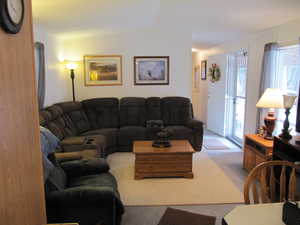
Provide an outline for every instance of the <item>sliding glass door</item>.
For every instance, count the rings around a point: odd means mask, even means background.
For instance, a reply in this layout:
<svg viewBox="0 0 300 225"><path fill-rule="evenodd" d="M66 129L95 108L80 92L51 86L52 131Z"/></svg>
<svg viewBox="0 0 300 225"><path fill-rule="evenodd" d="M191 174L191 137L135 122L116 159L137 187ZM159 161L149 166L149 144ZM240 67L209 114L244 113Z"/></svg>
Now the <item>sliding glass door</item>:
<svg viewBox="0 0 300 225"><path fill-rule="evenodd" d="M227 89L228 87L227 94L228 97L226 109L227 107L227 137L232 140L238 144L241 144L243 139L244 133L245 110L246 100L246 92L247 70L247 53L240 51L232 54L228 57L228 82Z"/></svg>

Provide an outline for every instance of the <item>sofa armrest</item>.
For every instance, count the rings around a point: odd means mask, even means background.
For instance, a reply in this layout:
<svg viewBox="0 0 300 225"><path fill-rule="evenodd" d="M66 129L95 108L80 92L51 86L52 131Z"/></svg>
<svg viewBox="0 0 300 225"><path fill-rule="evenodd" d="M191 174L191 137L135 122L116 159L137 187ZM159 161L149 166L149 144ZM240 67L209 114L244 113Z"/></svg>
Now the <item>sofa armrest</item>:
<svg viewBox="0 0 300 225"><path fill-rule="evenodd" d="M95 206L102 204L112 203L112 200L118 198L113 188L107 186L103 187L99 186L83 186L81 187L77 187L69 188L59 191L54 191L47 194L46 201L48 207L63 208L68 207L82 207L94 205Z"/></svg>
<svg viewBox="0 0 300 225"><path fill-rule="evenodd" d="M61 162L73 160L78 160L82 159L82 157L80 153L78 152L67 152L63 153L55 153L55 158L59 161L57 162Z"/></svg>
<svg viewBox="0 0 300 225"><path fill-rule="evenodd" d="M102 173L106 173L108 172L110 168L108 164L105 159L101 158L89 158L91 159L86 159L69 161L63 162L60 164L63 170L64 170L68 177L76 177L85 175Z"/></svg>
<svg viewBox="0 0 300 225"><path fill-rule="evenodd" d="M192 147L193 145L194 150L199 151L201 151L202 147L203 139L203 133L204 131L203 126L203 122L199 121L200 120L190 119L186 125L188 128L192 129L193 133L193 137L191 141Z"/></svg>
<svg viewBox="0 0 300 225"><path fill-rule="evenodd" d="M99 157L98 153L96 149L87 149L77 152L71 152L55 153L55 158L56 156L57 161L61 163L66 161L79 160L84 159L97 158Z"/></svg>
<svg viewBox="0 0 300 225"><path fill-rule="evenodd" d="M200 120L191 119L191 121L190 119L186 125L188 127L192 129L201 130L203 129L203 122L199 121Z"/></svg>
<svg viewBox="0 0 300 225"><path fill-rule="evenodd" d="M106 140L105 136L101 135L92 135L94 136L89 136L85 137L81 136L77 137L68 137L62 140L60 143L64 152L80 152L87 149L91 150L93 149L97 150L97 157L105 157L106 141Z"/></svg>
<svg viewBox="0 0 300 225"><path fill-rule="evenodd" d="M65 146L80 145L84 144L86 140L86 137L81 137L76 136L72 137L68 137L64 139L61 142L60 140L60 145Z"/></svg>

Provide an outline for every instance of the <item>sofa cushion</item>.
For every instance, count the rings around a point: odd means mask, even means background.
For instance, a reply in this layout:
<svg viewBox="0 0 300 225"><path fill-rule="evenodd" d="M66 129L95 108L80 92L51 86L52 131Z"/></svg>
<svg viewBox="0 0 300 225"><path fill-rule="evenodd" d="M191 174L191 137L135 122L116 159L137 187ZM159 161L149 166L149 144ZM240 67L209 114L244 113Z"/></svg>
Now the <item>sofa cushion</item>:
<svg viewBox="0 0 300 225"><path fill-rule="evenodd" d="M180 97L166 97L161 99L162 114L163 120L165 125L186 125L189 120L192 119L191 104L189 99L188 98Z"/></svg>
<svg viewBox="0 0 300 225"><path fill-rule="evenodd" d="M86 113L92 129L111 128L118 128L119 126L119 100L116 98L97 98L95 99L91 99L83 101L82 102L83 107L84 107Z"/></svg>
<svg viewBox="0 0 300 225"><path fill-rule="evenodd" d="M62 109L64 114L68 116L72 121L76 129L77 134L83 133L84 132L90 130L91 126L90 125L87 117L85 112L84 111L81 103L79 102L65 102L56 104L58 106Z"/></svg>
<svg viewBox="0 0 300 225"><path fill-rule="evenodd" d="M83 176L72 178L68 183L68 187L75 187L92 186L96 186L111 187L116 190L117 190L117 182L115 178L109 173L99 173L101 174L96 174Z"/></svg>
<svg viewBox="0 0 300 225"><path fill-rule="evenodd" d="M146 129L145 127L135 126L124 126L126 127L121 127L119 131L119 137L118 141L119 145L125 146L128 145L132 145L133 141L136 140L145 140L146 138Z"/></svg>
<svg viewBox="0 0 300 225"><path fill-rule="evenodd" d="M120 125L123 126L145 126L146 120L146 101L144 98L134 97L125 97L127 98L122 98L120 101Z"/></svg>
<svg viewBox="0 0 300 225"><path fill-rule="evenodd" d="M63 110L59 107L55 105L48 107L45 110L49 111L51 113L52 119L48 124L49 129L56 135L56 130L59 129L60 131L60 136L59 138L61 139L65 137L75 136L76 135L76 131L75 127L73 123L69 117L63 113Z"/></svg>
<svg viewBox="0 0 300 225"><path fill-rule="evenodd" d="M106 146L109 147L115 146L117 145L118 133L118 129L116 128L105 128L103 129L99 129L88 131L82 134L84 136L99 135L103 135L106 139Z"/></svg>
<svg viewBox="0 0 300 225"><path fill-rule="evenodd" d="M53 116L50 111L47 110L47 108L45 109L40 111L39 116L40 114L40 125L50 130L55 136L61 140L65 137L65 133L63 129L60 125L55 122Z"/></svg>
<svg viewBox="0 0 300 225"><path fill-rule="evenodd" d="M161 102L159 97L151 97L146 99L146 108L147 120L161 120Z"/></svg>
<svg viewBox="0 0 300 225"><path fill-rule="evenodd" d="M40 126L48 128L48 124L52 119L51 113L46 110L41 110L39 113L39 122Z"/></svg>
<svg viewBox="0 0 300 225"><path fill-rule="evenodd" d="M165 128L170 128L172 131L171 139L188 139L192 137L193 137L193 130L187 127L183 126L168 126Z"/></svg>

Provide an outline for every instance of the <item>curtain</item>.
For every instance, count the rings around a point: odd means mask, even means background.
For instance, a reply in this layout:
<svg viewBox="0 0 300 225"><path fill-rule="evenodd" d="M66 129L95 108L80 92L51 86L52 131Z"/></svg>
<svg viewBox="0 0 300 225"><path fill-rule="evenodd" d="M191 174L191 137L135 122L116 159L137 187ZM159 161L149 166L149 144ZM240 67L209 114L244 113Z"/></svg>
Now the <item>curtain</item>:
<svg viewBox="0 0 300 225"><path fill-rule="evenodd" d="M38 99L39 109L42 109L44 105L45 97L45 63L44 48L44 44L39 42L36 42L35 45L35 51L36 65L36 73L37 87Z"/></svg>
<svg viewBox="0 0 300 225"><path fill-rule="evenodd" d="M296 127L296 132L300 132L300 81L299 83L299 89L298 91L299 95L298 93L297 112ZM298 61L299 65L299 69L300 67L300 37L299 40L299 59Z"/></svg>
<svg viewBox="0 0 300 225"><path fill-rule="evenodd" d="M278 50L279 46L278 43L269 43L265 45L264 50L263 62L262 67L260 85L259 94L259 98L261 97L264 92L266 88L272 88L276 87L275 80L277 62ZM257 131L264 123L264 118L268 110L266 109L258 108L257 117Z"/></svg>

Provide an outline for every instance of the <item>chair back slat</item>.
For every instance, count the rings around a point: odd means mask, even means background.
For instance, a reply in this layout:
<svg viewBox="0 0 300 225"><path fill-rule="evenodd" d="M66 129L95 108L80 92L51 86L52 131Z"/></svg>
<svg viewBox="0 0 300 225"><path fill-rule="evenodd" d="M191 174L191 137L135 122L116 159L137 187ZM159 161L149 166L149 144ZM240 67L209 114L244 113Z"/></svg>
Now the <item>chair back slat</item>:
<svg viewBox="0 0 300 225"><path fill-rule="evenodd" d="M253 200L255 204L258 204L259 203L259 199L256 183L254 182L253 181L252 185L251 189L252 187Z"/></svg>
<svg viewBox="0 0 300 225"><path fill-rule="evenodd" d="M287 200L295 201L296 183L296 174L295 170L297 169L293 168L291 174L290 173L289 186L289 193L288 191L289 195L288 197L289 199Z"/></svg>
<svg viewBox="0 0 300 225"><path fill-rule="evenodd" d="M296 171L300 171L300 167L291 162L285 161L278 161L270 161L261 163L252 170L250 172L245 182L244 187L244 194L245 204L250 204L250 193L252 189L253 201L256 204L260 203L260 199L262 203L274 202L278 201L278 196L281 203L287 199L295 201L296 191ZM257 181L259 181L260 187L260 192L258 192ZM280 173L277 176L277 168ZM280 188L280 190L276 190L276 188ZM281 171L279 170L281 167Z"/></svg>
<svg viewBox="0 0 300 225"><path fill-rule="evenodd" d="M267 187L266 180L266 168L263 168L260 174L260 185L261 199L263 203L267 203L269 202L268 199Z"/></svg>
<svg viewBox="0 0 300 225"><path fill-rule="evenodd" d="M270 183L270 192L271 202L275 202L276 200L276 182L275 177L274 166L271 167Z"/></svg>
<svg viewBox="0 0 300 225"><path fill-rule="evenodd" d="M286 166L283 166L281 170L280 179L280 202L283 202L286 198Z"/></svg>

